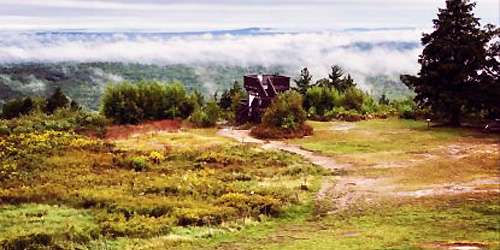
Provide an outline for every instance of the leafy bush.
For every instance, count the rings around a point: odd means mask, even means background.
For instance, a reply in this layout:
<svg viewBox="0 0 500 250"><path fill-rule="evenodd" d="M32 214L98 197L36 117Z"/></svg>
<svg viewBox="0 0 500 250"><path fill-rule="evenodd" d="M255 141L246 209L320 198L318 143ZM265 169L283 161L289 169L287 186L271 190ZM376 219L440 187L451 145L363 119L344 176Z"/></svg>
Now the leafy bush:
<svg viewBox="0 0 500 250"><path fill-rule="evenodd" d="M47 99L47 103L45 108L46 112L50 114L57 110L57 109L69 107L70 101L62 91L61 88L57 88L53 94L48 98Z"/></svg>
<svg viewBox="0 0 500 250"><path fill-rule="evenodd" d="M306 93L304 97L304 107L308 112L308 116L316 120L321 120L325 115L325 113L335 107L340 105L341 100L341 96L339 92L334 88L322 87L314 86L316 87L309 88Z"/></svg>
<svg viewBox="0 0 500 250"><path fill-rule="evenodd" d="M306 113L302 106L303 100L301 95L294 91L289 91L279 95L273 102L266 111L263 117L262 124L267 127L270 127L286 129L296 129L301 127L304 123L307 117Z"/></svg>
<svg viewBox="0 0 500 250"><path fill-rule="evenodd" d="M108 86L102 98L101 112L107 117L113 120L114 123L121 124L136 124L146 120L168 119L179 118L187 118L194 110L200 101L199 94L195 93L191 96L188 95L183 85L179 83L168 84L164 84L157 82L140 82L137 84L125 83Z"/></svg>
<svg viewBox="0 0 500 250"><path fill-rule="evenodd" d="M366 97L364 92L361 90L357 88L350 88L345 91L345 94L342 100L342 105L345 109L349 110L350 109L352 110L361 111L362 106Z"/></svg>
<svg viewBox="0 0 500 250"><path fill-rule="evenodd" d="M220 115L220 110L218 106L215 102L208 102L205 107L199 108L197 108L191 116L190 115L189 121L195 125L197 127L210 127L216 125Z"/></svg>
<svg viewBox="0 0 500 250"><path fill-rule="evenodd" d="M42 132L46 130L61 131L72 131L91 134L99 136L104 136L108 122L104 117L94 112L89 112L82 110L73 110L64 108L66 109L57 109L54 113L49 115L39 111L14 119L1 121L0 125L2 132L0 133L13 133L17 134L21 133Z"/></svg>
<svg viewBox="0 0 500 250"><path fill-rule="evenodd" d="M171 229L173 223L173 219L165 216L156 218L142 215L133 215L128 218L121 213L114 213L102 212L97 214L97 218L101 232L101 234L111 237L133 237L142 238L151 237L168 233Z"/></svg>
<svg viewBox="0 0 500 250"><path fill-rule="evenodd" d="M263 116L262 123L256 127L252 129L251 134L260 138L286 138L301 137L312 133L312 128L306 125L305 122L307 115L302 106L303 103L301 95L294 91L289 91L279 95L274 99L272 104L268 108Z"/></svg>
<svg viewBox="0 0 500 250"><path fill-rule="evenodd" d="M27 98L18 98L11 100L7 102L3 105L2 110L1 118L6 119L10 119L18 117L22 115L30 113L33 110L34 106L32 99L29 97L25 97Z"/></svg>
<svg viewBox="0 0 500 250"><path fill-rule="evenodd" d="M275 216L279 214L281 210L281 206L280 202L272 197L268 196L264 196L256 194L252 195L249 195L241 193L229 193L225 194L218 199L217 204L227 207L231 207L237 209L240 214L248 216L252 216L257 217L262 214L262 215Z"/></svg>

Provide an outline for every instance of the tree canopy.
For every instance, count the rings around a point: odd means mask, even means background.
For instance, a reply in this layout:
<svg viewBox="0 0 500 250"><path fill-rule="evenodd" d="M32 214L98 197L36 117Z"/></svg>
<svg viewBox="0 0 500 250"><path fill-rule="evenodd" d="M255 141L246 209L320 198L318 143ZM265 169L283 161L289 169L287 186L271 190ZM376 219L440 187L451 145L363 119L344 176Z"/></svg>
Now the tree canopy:
<svg viewBox="0 0 500 250"><path fill-rule="evenodd" d="M470 111L489 110L496 106L500 106L499 91L498 40L499 30L490 24L483 30L480 25L479 19L474 16L473 11L475 3L465 0L447 0L445 9L439 9L438 18L433 20L435 30L431 34L423 34L422 42L424 49L419 61L421 68L417 76L407 75L402 75L401 80L417 94L415 99L420 106L430 108L434 114L448 120L451 125L460 125L464 112ZM495 36L497 40L495 44L490 43Z"/></svg>

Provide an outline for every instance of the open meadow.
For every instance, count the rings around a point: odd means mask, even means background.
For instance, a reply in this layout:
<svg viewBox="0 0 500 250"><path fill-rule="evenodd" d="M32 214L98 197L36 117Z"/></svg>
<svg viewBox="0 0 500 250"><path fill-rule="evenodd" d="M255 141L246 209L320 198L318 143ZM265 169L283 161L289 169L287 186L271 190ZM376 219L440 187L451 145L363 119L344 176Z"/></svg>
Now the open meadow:
<svg viewBox="0 0 500 250"><path fill-rule="evenodd" d="M314 136L279 142L257 140L253 143L241 143L252 140L228 138L216 128L141 131L103 140L67 132L43 131L8 136L1 139L0 144L4 165L1 177L10 179L0 184L0 245L4 249L306 249L351 249L360 247L367 249L451 249L456 246L472 246L491 249L499 249L499 136L470 130L432 127L428 129L426 123L406 120L388 119L352 123L336 122L308 122L315 130ZM316 157L332 162L314 164Z"/></svg>

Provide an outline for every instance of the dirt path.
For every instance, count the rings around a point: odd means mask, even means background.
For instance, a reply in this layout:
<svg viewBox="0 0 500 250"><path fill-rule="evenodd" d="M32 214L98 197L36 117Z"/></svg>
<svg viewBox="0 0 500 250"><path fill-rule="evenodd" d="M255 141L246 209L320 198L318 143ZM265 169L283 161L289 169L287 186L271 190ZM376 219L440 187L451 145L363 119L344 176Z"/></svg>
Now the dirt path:
<svg viewBox="0 0 500 250"><path fill-rule="evenodd" d="M390 178L374 178L359 176L340 175L335 177L335 179L325 179L317 195L317 209L321 213L333 213L347 209L358 203L370 203L383 197L416 198L427 196L451 195L467 193L493 192L500 193L500 178L478 180L462 183L450 183L443 185L426 186L414 191L401 191L398 185L393 184ZM219 130L218 135L226 137L232 138L243 143L251 143L260 145L262 148L272 150L280 150L300 155L314 164L335 171L351 169L353 166L346 164L339 164L331 157L324 156L304 149L299 146L281 141L267 141L258 139L251 137L248 130L234 130L229 128ZM495 185L499 188L485 190L480 188L485 185Z"/></svg>

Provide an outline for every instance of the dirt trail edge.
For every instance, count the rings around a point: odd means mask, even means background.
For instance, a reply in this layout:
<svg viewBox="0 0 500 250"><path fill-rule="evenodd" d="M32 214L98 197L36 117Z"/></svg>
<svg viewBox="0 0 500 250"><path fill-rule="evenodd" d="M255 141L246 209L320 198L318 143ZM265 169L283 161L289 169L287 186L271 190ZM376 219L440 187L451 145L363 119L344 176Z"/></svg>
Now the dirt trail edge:
<svg viewBox="0 0 500 250"><path fill-rule="evenodd" d="M249 130L234 130L230 128L226 128L218 131L217 135L232 138L243 143L248 143L259 144L262 148L270 150L280 150L300 155L314 164L334 171L344 170L350 168L352 165L344 164L338 164L333 158L321 155L304 149L297 145L291 144L281 141L267 141L255 138L251 136ZM329 203L324 205L325 209L332 210L328 212L341 210L347 208L353 202L359 198L360 193L351 188L359 183L361 187L362 184L367 182L367 180L359 178L356 179L345 176L337 176L336 180L328 179L324 180L317 196L317 203Z"/></svg>
<svg viewBox="0 0 500 250"><path fill-rule="evenodd" d="M335 179L325 178L317 195L317 208L319 213L333 213L347 209L360 202L369 203L384 196L411 197L415 198L417 197L437 195L450 195L464 193L491 192L500 193L500 189L481 190L478 186L488 184L500 185L500 181L498 178L492 179L486 179L464 183L450 183L446 185L439 185L429 186L422 189L409 192L403 192L393 185L389 178L373 178L357 176L339 175ZM354 167L348 164L339 164L331 157L324 156L304 149L299 146L281 141L268 141L257 139L251 136L249 130L235 130L231 128L225 128L218 131L217 135L235 139L243 143L259 144L262 148L272 150L280 150L300 155L314 164L335 171L347 170Z"/></svg>

